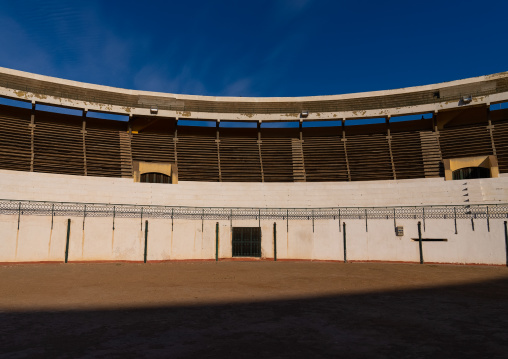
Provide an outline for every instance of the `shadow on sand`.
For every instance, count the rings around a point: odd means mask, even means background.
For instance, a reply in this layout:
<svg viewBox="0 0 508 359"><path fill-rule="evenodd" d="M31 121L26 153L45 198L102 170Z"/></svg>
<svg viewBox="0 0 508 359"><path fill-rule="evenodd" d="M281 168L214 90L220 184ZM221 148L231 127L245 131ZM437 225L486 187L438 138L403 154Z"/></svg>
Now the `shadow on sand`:
<svg viewBox="0 0 508 359"><path fill-rule="evenodd" d="M14 358L35 357L69 358L84 357L124 358L155 357L190 357L259 358L296 357L300 358L365 357L392 358L409 357L414 358L449 357L502 358L508 354L508 278L488 282L413 290L286 300L200 306L162 307L141 309L30 312L0 312L0 357Z"/></svg>

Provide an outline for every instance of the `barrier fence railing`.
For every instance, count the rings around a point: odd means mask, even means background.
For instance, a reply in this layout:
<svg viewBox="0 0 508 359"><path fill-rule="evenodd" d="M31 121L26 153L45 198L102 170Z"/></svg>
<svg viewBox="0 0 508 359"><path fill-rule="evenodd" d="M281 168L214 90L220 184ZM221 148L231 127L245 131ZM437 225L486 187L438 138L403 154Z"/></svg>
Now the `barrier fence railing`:
<svg viewBox="0 0 508 359"><path fill-rule="evenodd" d="M197 207L115 204L40 201L14 200L0 200L0 215L19 215L94 217L138 218L142 220L148 218L206 220L347 220L357 219L366 221L376 219L394 220L394 224L397 219L409 219L422 220L425 226L425 219L472 219L497 219L508 218L508 204L435 205L415 206L371 207L341 207L319 208L256 208L234 207Z"/></svg>

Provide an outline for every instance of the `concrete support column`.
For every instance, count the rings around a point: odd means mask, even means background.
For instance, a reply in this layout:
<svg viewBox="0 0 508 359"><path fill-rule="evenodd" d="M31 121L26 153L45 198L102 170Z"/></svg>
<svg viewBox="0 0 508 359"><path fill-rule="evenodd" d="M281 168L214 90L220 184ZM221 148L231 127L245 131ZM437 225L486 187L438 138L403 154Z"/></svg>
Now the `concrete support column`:
<svg viewBox="0 0 508 359"><path fill-rule="evenodd" d="M389 121L391 117L389 116L385 118L385 120L387 127L387 134L386 138L388 142L389 147L389 151L392 169L393 175L393 179L396 180L396 169L394 163L392 149L391 140L392 138L390 130L390 123Z"/></svg>
<svg viewBox="0 0 508 359"><path fill-rule="evenodd" d="M132 114L129 114L129 118L127 126L128 130L128 134L131 139L132 139L132 118L133 118Z"/></svg>
<svg viewBox="0 0 508 359"><path fill-rule="evenodd" d="M258 148L260 163L260 168L261 172L262 182L264 182L264 172L263 167L262 152L261 147L262 143L261 136L261 121L260 119L257 123L257 140Z"/></svg>
<svg viewBox="0 0 508 359"><path fill-rule="evenodd" d="M35 156L34 149L34 131L36 126L35 123L35 115L36 105L35 101L32 101L31 118L31 120L29 126L31 130L31 153L30 168L30 172L34 172L34 160Z"/></svg>
<svg viewBox="0 0 508 359"><path fill-rule="evenodd" d="M221 166L220 157L220 119L216 121L216 140L215 140L217 148L217 154L218 166L219 178L219 182L222 182Z"/></svg>
<svg viewBox="0 0 508 359"><path fill-rule="evenodd" d="M178 118L175 118L175 128L173 141L174 143L174 154L175 166L178 168L177 148L178 139L177 135L178 129Z"/></svg>
<svg viewBox="0 0 508 359"><path fill-rule="evenodd" d="M487 104L487 116L488 124L487 128L489 131L490 136L491 140L492 152L495 157L497 155L496 150L494 138L493 133L494 129L494 125L492 125L491 118L490 104Z"/></svg>
<svg viewBox="0 0 508 359"><path fill-rule="evenodd" d="M82 116L82 128L81 132L82 134L83 148L84 168L84 175L87 176L87 165L86 146L86 132L87 134L86 127L86 123L87 109L83 109Z"/></svg>
<svg viewBox="0 0 508 359"><path fill-rule="evenodd" d="M343 142L345 158L346 162L348 178L349 181L351 181L350 167L349 164L347 151L347 147L346 143L347 141L346 137L345 124L346 119L344 117L342 120L342 137L341 141Z"/></svg>
<svg viewBox="0 0 508 359"><path fill-rule="evenodd" d="M436 110L433 114L433 129L437 144L439 153L439 157L441 162L443 161L441 148L440 147L440 143L439 136L440 138L439 132L437 119L438 111Z"/></svg>

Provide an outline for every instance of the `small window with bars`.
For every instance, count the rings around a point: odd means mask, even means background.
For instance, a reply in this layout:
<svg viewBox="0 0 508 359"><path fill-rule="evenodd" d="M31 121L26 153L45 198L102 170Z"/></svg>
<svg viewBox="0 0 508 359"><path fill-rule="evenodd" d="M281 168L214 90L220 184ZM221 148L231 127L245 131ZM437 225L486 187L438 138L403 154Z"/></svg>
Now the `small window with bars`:
<svg viewBox="0 0 508 359"><path fill-rule="evenodd" d="M148 173L144 173L140 175L140 182L151 183L159 183L170 184L172 183L171 178L171 177L165 174L155 172L152 172Z"/></svg>

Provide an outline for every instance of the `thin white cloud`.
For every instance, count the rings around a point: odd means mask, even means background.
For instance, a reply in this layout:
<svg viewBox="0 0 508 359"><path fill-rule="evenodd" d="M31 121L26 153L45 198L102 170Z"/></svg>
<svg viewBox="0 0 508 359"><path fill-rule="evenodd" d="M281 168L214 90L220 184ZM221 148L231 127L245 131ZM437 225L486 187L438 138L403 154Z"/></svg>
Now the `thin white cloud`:
<svg viewBox="0 0 508 359"><path fill-rule="evenodd" d="M15 22L12 18L0 17L0 30L3 35L0 39L0 45L3 50L0 54L0 65L13 68L75 80L123 87L130 83L129 66L135 50L134 45L143 41L134 42L130 39L115 34L101 18L93 3L87 3L72 7L57 1L45 1L35 6L26 14L26 19L21 23Z"/></svg>
<svg viewBox="0 0 508 359"><path fill-rule="evenodd" d="M203 95L207 94L204 84L194 76L193 72L190 66L185 66L179 71L172 71L166 67L161 67L150 64L148 64L138 71L134 77L134 84L136 88L144 90L185 94L190 94Z"/></svg>
<svg viewBox="0 0 508 359"><path fill-rule="evenodd" d="M117 33L104 18L106 16L94 2L80 4L73 7L54 0L49 0L34 6L24 27L10 19L0 19L0 32L13 35L0 37L0 43L6 51L0 52L0 65L75 80L121 87L165 92L208 95L253 96L263 95L280 86L280 78L289 71L285 65L300 49L303 38L297 28L269 44L263 44L264 50L269 50L269 55L261 57L259 47L254 47L239 51L232 60L230 47L225 44L210 48L209 43L214 40L205 33L189 46L180 36L171 36L164 44L155 44L150 32L138 31ZM305 11L312 1L306 0L277 0L266 16L277 18L271 24L274 30ZM204 83L211 78L216 85L211 91Z"/></svg>
<svg viewBox="0 0 508 359"><path fill-rule="evenodd" d="M232 83L225 88L221 95L226 96L255 96L252 92L252 86L253 78L242 78Z"/></svg>
<svg viewBox="0 0 508 359"><path fill-rule="evenodd" d="M0 15L0 40L0 66L26 71L50 74L55 72L55 68L52 63L51 58L46 51L36 42L31 39L30 35L25 31L21 25L12 19Z"/></svg>

